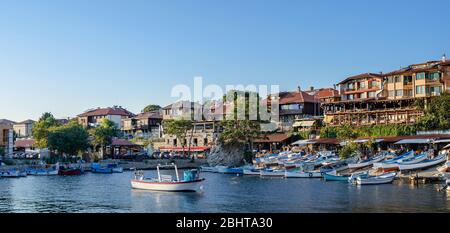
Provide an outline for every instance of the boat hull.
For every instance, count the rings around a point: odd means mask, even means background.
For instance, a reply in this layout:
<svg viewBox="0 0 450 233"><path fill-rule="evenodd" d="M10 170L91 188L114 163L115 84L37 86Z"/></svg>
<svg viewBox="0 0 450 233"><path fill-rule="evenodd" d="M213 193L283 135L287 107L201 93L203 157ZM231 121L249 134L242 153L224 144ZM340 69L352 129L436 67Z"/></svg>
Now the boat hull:
<svg viewBox="0 0 450 233"><path fill-rule="evenodd" d="M323 176L324 180L327 181L339 181L348 182L349 176L341 176L329 174L325 173Z"/></svg>
<svg viewBox="0 0 450 233"><path fill-rule="evenodd" d="M283 171L260 171L260 176L265 177L285 177L285 172Z"/></svg>
<svg viewBox="0 0 450 233"><path fill-rule="evenodd" d="M157 191L180 192L195 192L200 190L201 188L202 183L205 179L201 179L193 181L185 182L186 181L176 182L156 182L154 181L136 180L135 179L131 181L131 186L133 189L148 190Z"/></svg>
<svg viewBox="0 0 450 233"><path fill-rule="evenodd" d="M394 174L384 175L376 177L369 177L367 178L359 177L356 179L356 183L359 185L369 185L386 184L391 183L394 181L395 177L395 172Z"/></svg>
<svg viewBox="0 0 450 233"><path fill-rule="evenodd" d="M59 170L58 175L63 176L81 175L84 172L80 169L71 169L69 170Z"/></svg>
<svg viewBox="0 0 450 233"><path fill-rule="evenodd" d="M399 164L399 169L400 171L415 170L423 169L435 166L446 161L446 156L441 156L434 159L427 161L423 161L418 163L412 164Z"/></svg>
<svg viewBox="0 0 450 233"><path fill-rule="evenodd" d="M322 177L322 173L320 172L285 172L285 177L288 178L320 178Z"/></svg>
<svg viewBox="0 0 450 233"><path fill-rule="evenodd" d="M244 169L243 172L244 175L252 175L259 176L260 174L260 170L248 169Z"/></svg>
<svg viewBox="0 0 450 233"><path fill-rule="evenodd" d="M366 167L371 166L375 163L382 161L384 158L384 156L380 156L378 157L373 159L369 161L360 163L348 164L348 168L351 169L357 169Z"/></svg>

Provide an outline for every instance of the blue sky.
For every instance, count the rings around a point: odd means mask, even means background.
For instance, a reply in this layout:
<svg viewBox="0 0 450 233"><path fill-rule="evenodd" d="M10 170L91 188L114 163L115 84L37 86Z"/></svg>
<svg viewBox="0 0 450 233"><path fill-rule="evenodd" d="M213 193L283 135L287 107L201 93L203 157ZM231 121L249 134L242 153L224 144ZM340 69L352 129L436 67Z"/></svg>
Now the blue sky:
<svg viewBox="0 0 450 233"><path fill-rule="evenodd" d="M171 103L170 91L175 84L193 85L193 76L202 76L205 84L217 84L223 86L227 84L278 84L282 90L293 90L299 85L304 89L310 86L319 87L330 87L347 76L367 72L390 71L409 64L440 58L443 53L450 53L450 31L448 27L449 17L445 9L450 9L450 1L334 1L207 0L203 1L190 0L168 1L144 0L118 1L110 0L44 1L30 0L18 1L0 0L0 117L18 121L38 118L42 112L49 111L58 117L71 117L89 108L120 105L138 113L145 105L152 103L163 105Z"/></svg>

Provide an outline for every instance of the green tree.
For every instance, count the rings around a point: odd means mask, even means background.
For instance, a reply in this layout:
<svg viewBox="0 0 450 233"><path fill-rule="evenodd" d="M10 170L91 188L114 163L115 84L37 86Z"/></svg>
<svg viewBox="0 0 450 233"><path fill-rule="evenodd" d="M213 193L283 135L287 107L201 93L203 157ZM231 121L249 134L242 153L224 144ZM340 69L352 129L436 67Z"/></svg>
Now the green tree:
<svg viewBox="0 0 450 233"><path fill-rule="evenodd" d="M152 104L148 105L142 110L143 113L155 111L161 109L161 106Z"/></svg>
<svg viewBox="0 0 450 233"><path fill-rule="evenodd" d="M183 153L184 153L186 144L185 140L188 132L193 130L194 126L192 120L180 119L171 119L167 120L164 120L163 123L164 130L166 134L175 136L177 139L181 144L183 149ZM191 144L191 140L189 140L189 148Z"/></svg>
<svg viewBox="0 0 450 233"><path fill-rule="evenodd" d="M72 121L68 124L51 128L48 135L48 145L49 149L59 151L57 152L61 154L65 154L74 155L81 151L85 150L89 145L89 135L86 129L77 122Z"/></svg>
<svg viewBox="0 0 450 233"><path fill-rule="evenodd" d="M352 156L358 149L358 145L355 143L351 143L353 142L349 143L348 143L342 147L339 151L339 157L342 159L346 159Z"/></svg>
<svg viewBox="0 0 450 233"><path fill-rule="evenodd" d="M51 128L54 127L59 126L58 122L51 113L47 112L46 111L34 125L32 130L32 134L35 141L35 145L39 148L47 148L48 146L48 135Z"/></svg>
<svg viewBox="0 0 450 233"><path fill-rule="evenodd" d="M253 146L253 139L257 138L261 134L259 122L255 121L245 120L226 120L221 122L221 126L223 127L223 131L219 138L220 141L225 144L242 144L249 143L251 149Z"/></svg>
<svg viewBox="0 0 450 233"><path fill-rule="evenodd" d="M94 148L100 147L101 151L101 156L103 157L104 156L104 152L106 147L111 145L112 143L112 139L119 136L119 132L120 132L116 124L112 121L108 119L104 119L98 126L89 130L89 132L92 137L92 142L94 146Z"/></svg>
<svg viewBox="0 0 450 233"><path fill-rule="evenodd" d="M445 130L450 128L450 93L444 92L439 96L434 98L426 104L425 111L425 115L419 121L418 126L423 130L430 130L434 129Z"/></svg>

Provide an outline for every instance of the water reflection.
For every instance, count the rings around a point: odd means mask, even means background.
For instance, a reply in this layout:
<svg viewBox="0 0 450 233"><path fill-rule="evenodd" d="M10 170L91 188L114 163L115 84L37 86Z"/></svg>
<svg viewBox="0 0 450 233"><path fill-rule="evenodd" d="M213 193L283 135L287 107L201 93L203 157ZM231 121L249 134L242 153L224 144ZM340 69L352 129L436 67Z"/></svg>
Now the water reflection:
<svg viewBox="0 0 450 233"><path fill-rule="evenodd" d="M396 180L393 184L369 186L358 186L340 182L325 182L319 179L291 179L267 178L213 174L203 174L206 179L203 192L197 193L177 193L137 190L132 190L130 186L131 171L120 174L87 174L82 176L68 177L29 177L21 179L0 179L0 212L450 212L450 192L438 192L439 184L425 184L415 185L406 181ZM148 176L156 175L154 171L147 171Z"/></svg>

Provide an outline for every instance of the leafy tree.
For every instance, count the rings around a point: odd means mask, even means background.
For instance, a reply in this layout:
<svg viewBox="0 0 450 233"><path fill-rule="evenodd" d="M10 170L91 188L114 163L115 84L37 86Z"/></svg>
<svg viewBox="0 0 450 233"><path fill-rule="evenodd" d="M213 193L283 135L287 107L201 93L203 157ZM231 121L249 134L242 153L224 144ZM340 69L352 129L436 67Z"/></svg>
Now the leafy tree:
<svg viewBox="0 0 450 233"><path fill-rule="evenodd" d="M48 135L48 145L49 149L58 151L60 153L65 154L74 155L81 151L85 150L89 145L89 135L86 129L77 122L70 122L69 124L55 127L51 128Z"/></svg>
<svg viewBox="0 0 450 233"><path fill-rule="evenodd" d="M180 119L170 119L168 120L164 120L163 123L164 130L168 135L172 135L176 137L179 142L180 140L183 149L183 153L184 153L184 149L186 145L186 143L184 139L186 139L187 135L188 132L193 130L194 126L192 120ZM189 148L191 144L191 140L189 140Z"/></svg>
<svg viewBox="0 0 450 233"><path fill-rule="evenodd" d="M143 113L155 111L161 109L161 106L152 104L148 105L142 110Z"/></svg>
<svg viewBox="0 0 450 233"><path fill-rule="evenodd" d="M258 137L261 133L260 130L260 126L259 122L247 120L226 120L221 122L221 126L223 127L223 131L219 138L220 141L225 144L242 144L249 143L252 149L253 139Z"/></svg>
<svg viewBox="0 0 450 233"><path fill-rule="evenodd" d="M418 124L422 130L441 129L440 130L450 129L450 93L444 92L439 96L434 98L426 104L425 112L425 116L420 119Z"/></svg>
<svg viewBox="0 0 450 233"><path fill-rule="evenodd" d="M342 147L339 151L339 157L342 159L346 159L350 157L356 153L358 149L358 145L355 143L348 143Z"/></svg>
<svg viewBox="0 0 450 233"><path fill-rule="evenodd" d="M100 124L100 125L96 127L89 130L89 132L93 139L92 142L95 148L99 147L99 145L101 149L101 153L102 157L104 156L104 152L106 147L112 144L112 139L119 136L119 130L116 124L112 121L108 119L104 119Z"/></svg>
<svg viewBox="0 0 450 233"><path fill-rule="evenodd" d="M39 148L44 148L48 147L48 135L51 128L59 126L58 122L51 113L47 112L46 111L34 125L32 131L33 138L35 139L35 145Z"/></svg>

